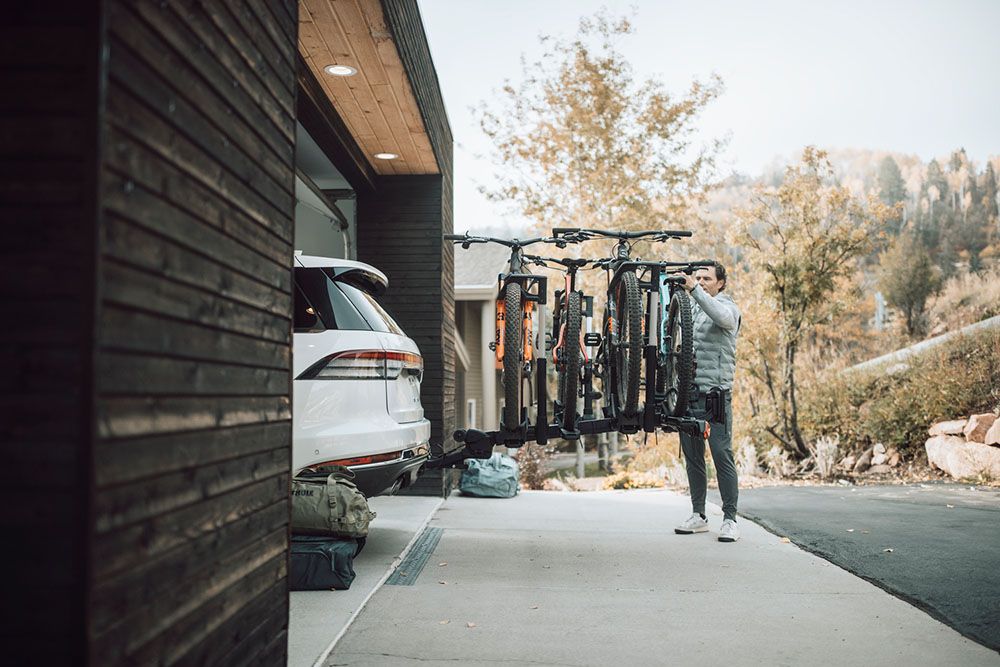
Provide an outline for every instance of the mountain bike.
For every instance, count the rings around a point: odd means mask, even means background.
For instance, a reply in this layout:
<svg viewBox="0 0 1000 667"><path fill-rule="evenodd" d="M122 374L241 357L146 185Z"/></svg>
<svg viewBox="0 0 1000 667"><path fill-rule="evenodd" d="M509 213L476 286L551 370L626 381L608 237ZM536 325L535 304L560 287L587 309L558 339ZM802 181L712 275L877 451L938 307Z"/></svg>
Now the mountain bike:
<svg viewBox="0 0 1000 667"><path fill-rule="evenodd" d="M552 328L550 341L553 362L557 372L558 384L557 396L554 402L554 416L561 426L565 438L574 439L580 437L576 427L578 415L578 399L582 388L586 386L584 370L590 360L587 352L582 330L583 318L589 314L585 309L585 303L592 307L592 300L586 299L576 286L577 271L591 262L587 259L542 257L534 255L524 255L526 259L538 265L551 268L551 264L557 264L565 268L563 289L555 291Z"/></svg>
<svg viewBox="0 0 1000 667"><path fill-rule="evenodd" d="M663 375L662 395L671 399L670 413L675 416L682 382L689 386L692 373L684 372L687 367L694 368L690 329L684 337L684 321L691 319L690 305L685 295L674 298L669 286L676 284L676 275L662 282L661 272L672 264L665 262L645 262L631 259L632 245L637 239L660 242L692 236L691 232L678 230L620 231L573 229L553 229L553 237L577 241L603 237L615 239L611 257L592 262L608 272L607 303L596 361L597 372L605 388L611 413L619 419L622 432L635 432L639 425L639 399L644 346L657 356L647 371L648 400L643 421L648 423L653 417L656 404L657 375ZM664 309L661 293L665 286L670 300ZM640 272L648 277L640 281Z"/></svg>
<svg viewBox="0 0 1000 667"><path fill-rule="evenodd" d="M656 401L661 402L667 415L679 417L687 414L690 387L694 377L695 367L693 345L693 322L690 296L683 287L684 278L680 273L690 274L699 268L712 266L713 262L707 260L696 262L659 262L659 303L661 315L661 327L658 350L656 382Z"/></svg>
<svg viewBox="0 0 1000 667"><path fill-rule="evenodd" d="M496 320L495 339L489 346L495 352L496 368L500 370L504 401L500 427L505 442L520 443L526 439L529 425L528 408L531 403L531 379L534 368L535 345L533 315L536 307L546 304L546 277L530 273L523 252L525 247L541 243L551 243L565 248L567 241L541 237L522 240L466 235L448 234L443 237L467 249L473 244L494 243L508 247L510 254L507 272L499 275L496 302Z"/></svg>

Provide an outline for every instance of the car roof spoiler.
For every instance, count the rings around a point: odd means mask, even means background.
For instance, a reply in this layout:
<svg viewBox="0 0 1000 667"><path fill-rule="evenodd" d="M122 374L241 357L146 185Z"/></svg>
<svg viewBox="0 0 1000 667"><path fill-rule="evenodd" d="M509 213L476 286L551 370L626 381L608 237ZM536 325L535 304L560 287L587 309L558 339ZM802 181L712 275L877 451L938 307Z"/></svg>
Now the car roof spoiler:
<svg viewBox="0 0 1000 667"><path fill-rule="evenodd" d="M387 288L388 281L384 274L359 267L331 267L327 269L337 281L344 282L375 296L383 295Z"/></svg>

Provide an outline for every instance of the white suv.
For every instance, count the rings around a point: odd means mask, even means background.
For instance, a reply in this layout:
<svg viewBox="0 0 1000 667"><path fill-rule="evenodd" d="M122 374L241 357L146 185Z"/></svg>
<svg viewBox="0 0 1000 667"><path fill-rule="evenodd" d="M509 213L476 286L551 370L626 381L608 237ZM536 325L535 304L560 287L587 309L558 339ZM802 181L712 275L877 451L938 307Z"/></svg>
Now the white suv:
<svg viewBox="0 0 1000 667"><path fill-rule="evenodd" d="M293 472L321 468L325 465L345 465L354 471L359 489L368 496L394 491L411 483L427 457L431 422L425 419L419 393L424 364L418 348L374 299L387 288L387 276L370 265L347 260L297 255L295 261L293 360L294 369L293 440Z"/></svg>

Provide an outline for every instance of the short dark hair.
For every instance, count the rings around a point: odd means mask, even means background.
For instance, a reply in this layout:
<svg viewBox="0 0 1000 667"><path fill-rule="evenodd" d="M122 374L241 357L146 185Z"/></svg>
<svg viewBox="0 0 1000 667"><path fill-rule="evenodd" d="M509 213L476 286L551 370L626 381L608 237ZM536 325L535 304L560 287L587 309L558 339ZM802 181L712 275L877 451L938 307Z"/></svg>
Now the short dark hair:
<svg viewBox="0 0 1000 667"><path fill-rule="evenodd" d="M727 273L725 268L720 262L712 260L711 266L714 271L716 279L722 282L724 286L720 287L720 291L724 290L727 282Z"/></svg>

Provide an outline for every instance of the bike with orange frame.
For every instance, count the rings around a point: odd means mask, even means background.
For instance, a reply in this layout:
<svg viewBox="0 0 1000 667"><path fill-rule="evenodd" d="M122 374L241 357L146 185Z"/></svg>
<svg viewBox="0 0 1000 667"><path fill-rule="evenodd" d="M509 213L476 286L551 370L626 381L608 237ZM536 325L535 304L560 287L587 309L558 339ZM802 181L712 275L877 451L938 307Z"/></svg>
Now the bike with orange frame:
<svg viewBox="0 0 1000 667"><path fill-rule="evenodd" d="M507 271L498 276L495 340L489 346L495 352L496 368L500 370L504 402L499 430L501 442L518 446L530 438L530 423L528 410L532 403L532 380L534 376L536 349L534 315L537 308L546 304L547 281L545 276L531 273L523 251L527 246L548 243L566 247L566 240L542 237L527 239L505 239L467 234L448 234L443 237L468 250L473 244L495 243L511 249ZM543 395L539 401L540 411L546 400Z"/></svg>

